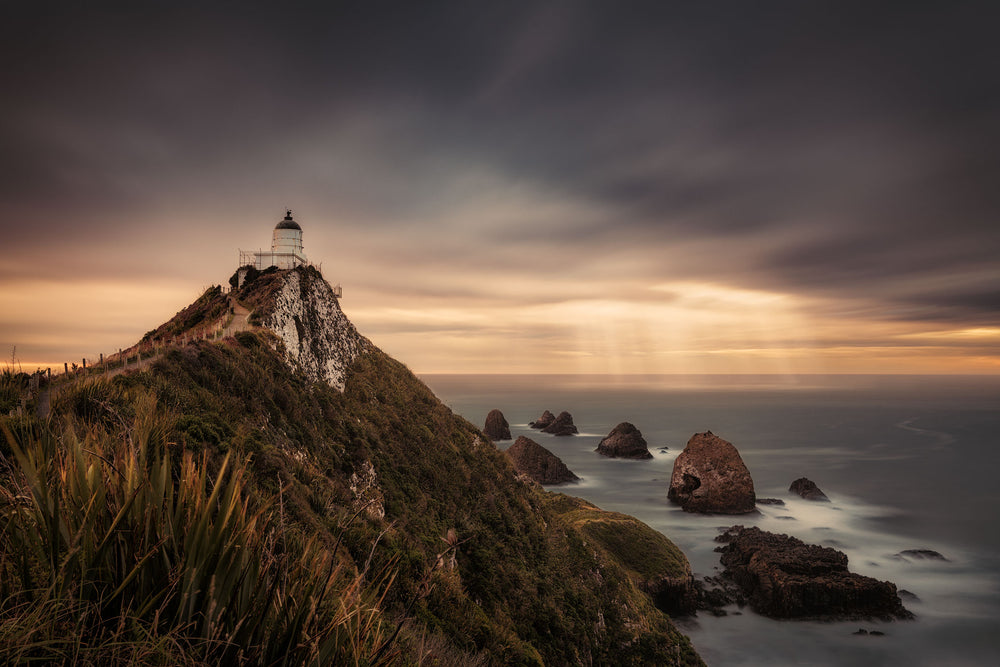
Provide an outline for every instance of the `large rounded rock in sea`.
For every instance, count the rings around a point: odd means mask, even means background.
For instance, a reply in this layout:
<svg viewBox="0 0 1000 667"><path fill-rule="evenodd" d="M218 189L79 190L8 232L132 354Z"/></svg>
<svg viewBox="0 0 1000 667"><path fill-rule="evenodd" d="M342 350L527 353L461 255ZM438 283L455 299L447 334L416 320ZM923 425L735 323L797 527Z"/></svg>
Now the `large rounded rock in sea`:
<svg viewBox="0 0 1000 667"><path fill-rule="evenodd" d="M648 450L647 443L638 429L632 423L624 422L617 425L606 437L602 439L595 451L605 456L618 458L639 459L650 459L654 457Z"/></svg>
<svg viewBox="0 0 1000 667"><path fill-rule="evenodd" d="M708 431L693 435L684 449L675 460L668 494L668 498L689 512L737 514L755 511L755 493L752 479L736 448L730 443Z"/></svg>
<svg viewBox="0 0 1000 667"><path fill-rule="evenodd" d="M578 477L568 469L564 463L555 455L538 443L524 436L520 436L506 451L518 473L526 475L538 483L545 485L552 485L578 481Z"/></svg>
<svg viewBox="0 0 1000 667"><path fill-rule="evenodd" d="M512 438L508 423L501 411L497 409L489 411L486 419L483 433L493 441L508 440Z"/></svg>
<svg viewBox="0 0 1000 667"><path fill-rule="evenodd" d="M558 436L567 436L576 435L578 431L577 427L573 424L573 419L570 413L563 411L549 424L542 429L542 432Z"/></svg>
<svg viewBox="0 0 1000 667"><path fill-rule="evenodd" d="M796 493L804 499L816 501L829 501L829 499L819 488L815 483L807 478L803 477L792 482L788 491Z"/></svg>

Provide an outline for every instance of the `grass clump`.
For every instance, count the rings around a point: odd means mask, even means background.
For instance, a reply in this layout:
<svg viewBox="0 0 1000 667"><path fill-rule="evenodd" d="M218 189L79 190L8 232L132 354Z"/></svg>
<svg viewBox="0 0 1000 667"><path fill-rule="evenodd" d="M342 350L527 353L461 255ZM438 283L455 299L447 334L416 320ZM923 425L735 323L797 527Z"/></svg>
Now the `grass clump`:
<svg viewBox="0 0 1000 667"><path fill-rule="evenodd" d="M0 415L7 415L19 406L22 397L28 389L30 376L27 373L14 371L12 367L8 367L0 370Z"/></svg>
<svg viewBox="0 0 1000 667"><path fill-rule="evenodd" d="M11 664L26 662L80 664L139 662L150 664L278 664L387 663L396 653L385 643L384 622L364 579L317 540L305 539L276 520L271 504L252 508L246 490L247 467L226 456L214 467L207 454L171 453L172 418L157 409L154 396L141 392L134 398L135 417L124 435L69 418L59 432L23 441L5 424L5 436L13 455L0 460L4 484L0 485L0 662Z"/></svg>

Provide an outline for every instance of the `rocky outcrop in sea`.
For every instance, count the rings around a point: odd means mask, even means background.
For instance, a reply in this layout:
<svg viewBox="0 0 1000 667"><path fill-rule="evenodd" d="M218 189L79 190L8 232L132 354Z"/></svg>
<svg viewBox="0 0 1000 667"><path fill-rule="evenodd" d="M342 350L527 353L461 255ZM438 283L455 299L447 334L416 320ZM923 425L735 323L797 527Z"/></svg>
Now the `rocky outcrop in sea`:
<svg viewBox="0 0 1000 667"><path fill-rule="evenodd" d="M546 409L538 419L529 423L529 426L534 429L543 429L549 426L555 420L555 416L549 411Z"/></svg>
<svg viewBox="0 0 1000 667"><path fill-rule="evenodd" d="M578 434L578 428L573 424L573 419L570 413L563 411L550 423L542 429L542 432L558 436L568 436Z"/></svg>
<svg viewBox="0 0 1000 667"><path fill-rule="evenodd" d="M847 555L832 548L806 544L797 538L763 531L756 527L734 526L716 539L727 544L717 549L721 554L720 561L724 568L723 576L735 582L745 594L752 608L760 614L774 618L797 619L842 620L875 619L886 620L914 618L904 607L894 584L849 572Z"/></svg>
<svg viewBox="0 0 1000 667"><path fill-rule="evenodd" d="M647 443L638 428L628 422L621 422L606 437L601 440L595 451L605 456L617 458L640 459L650 459L654 456L649 452Z"/></svg>
<svg viewBox="0 0 1000 667"><path fill-rule="evenodd" d="M488 413L483 431L485 435L494 441L509 440L512 438L508 423L503 414L500 410L494 409Z"/></svg>
<svg viewBox="0 0 1000 667"><path fill-rule="evenodd" d="M668 493L668 499L680 505L685 511L707 513L740 514L755 511L755 493L752 479L736 448L730 443L708 431L693 435L684 449L675 460Z"/></svg>
<svg viewBox="0 0 1000 667"><path fill-rule="evenodd" d="M829 499L819 488L815 483L807 478L803 477L792 482L788 490L797 494L805 499L815 501L829 501Z"/></svg>
<svg viewBox="0 0 1000 667"><path fill-rule="evenodd" d="M523 474L542 485L552 485L578 481L579 479L557 456L538 443L524 436L519 436L515 442L506 451L518 473Z"/></svg>

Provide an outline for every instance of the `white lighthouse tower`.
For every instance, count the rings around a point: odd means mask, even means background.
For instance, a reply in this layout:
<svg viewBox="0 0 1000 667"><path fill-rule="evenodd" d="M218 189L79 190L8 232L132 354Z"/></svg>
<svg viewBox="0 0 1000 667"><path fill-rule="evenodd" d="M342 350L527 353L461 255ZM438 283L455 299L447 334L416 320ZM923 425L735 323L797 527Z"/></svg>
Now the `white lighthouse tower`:
<svg viewBox="0 0 1000 667"><path fill-rule="evenodd" d="M282 269L289 269L299 265L307 263L303 250L302 235L302 230L299 224L293 219L291 210L286 210L286 216L276 226L273 233L271 252L274 259L272 265Z"/></svg>
<svg viewBox="0 0 1000 667"><path fill-rule="evenodd" d="M273 229L271 252L261 250L255 251L240 251L240 265L245 267L248 263L258 270L263 270L273 266L282 269L290 269L302 265L309 264L303 249L301 226L292 218L292 211L286 209L286 215Z"/></svg>

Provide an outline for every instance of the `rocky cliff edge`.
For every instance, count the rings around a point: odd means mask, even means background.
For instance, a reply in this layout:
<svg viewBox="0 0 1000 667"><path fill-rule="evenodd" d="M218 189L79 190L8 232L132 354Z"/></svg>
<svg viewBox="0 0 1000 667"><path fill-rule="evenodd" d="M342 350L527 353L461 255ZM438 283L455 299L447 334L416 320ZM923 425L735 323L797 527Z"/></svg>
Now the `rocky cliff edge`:
<svg viewBox="0 0 1000 667"><path fill-rule="evenodd" d="M249 272L243 286L233 295L252 310L251 322L274 332L284 344L286 361L312 380L324 382L343 392L346 372L349 365L362 354L374 350L373 344L359 333L343 312L332 288L315 267L301 266L290 270L271 269L261 272Z"/></svg>

